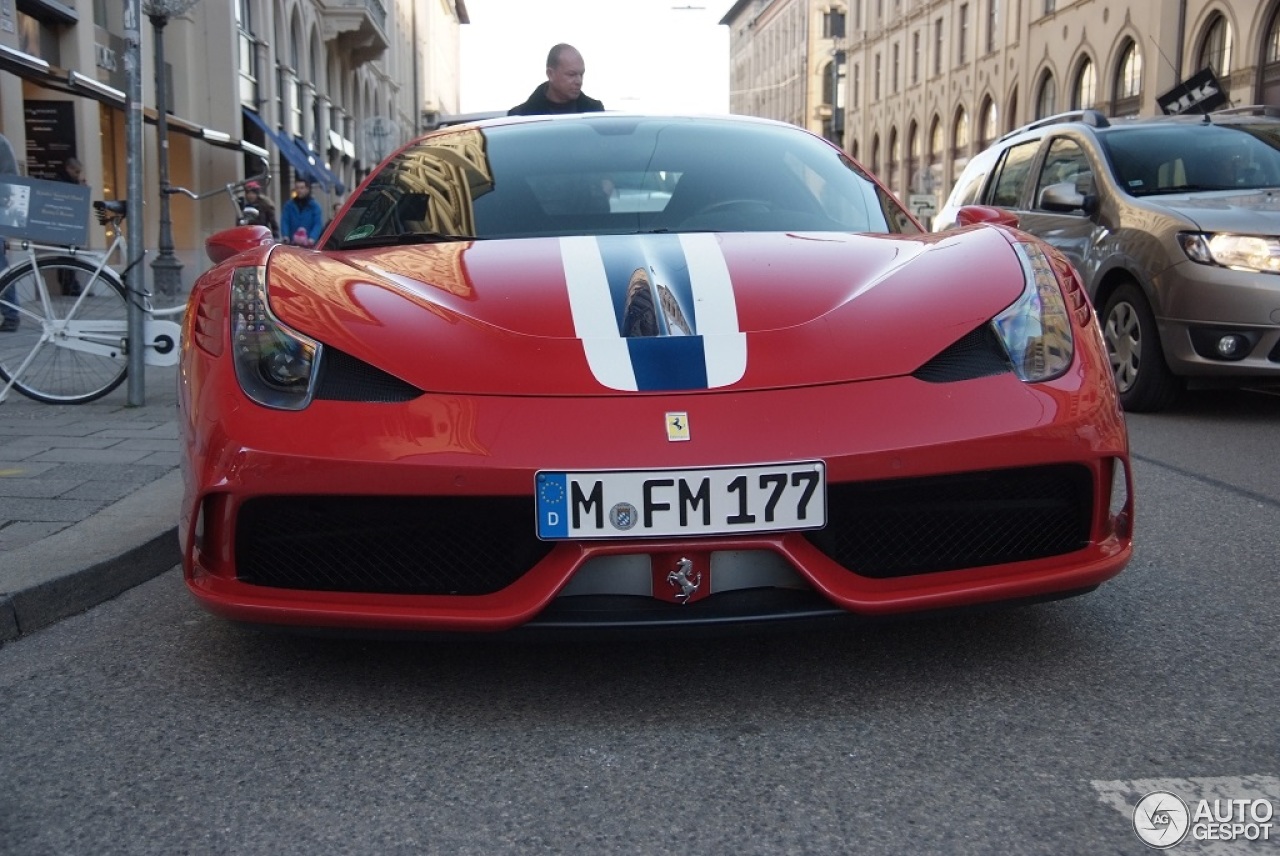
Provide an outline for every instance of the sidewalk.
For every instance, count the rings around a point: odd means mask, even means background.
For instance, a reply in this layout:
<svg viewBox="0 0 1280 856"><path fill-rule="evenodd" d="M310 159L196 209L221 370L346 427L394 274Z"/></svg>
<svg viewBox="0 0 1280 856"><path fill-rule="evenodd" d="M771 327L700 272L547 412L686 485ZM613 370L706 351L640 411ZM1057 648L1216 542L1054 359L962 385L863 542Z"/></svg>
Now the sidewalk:
<svg viewBox="0 0 1280 856"><path fill-rule="evenodd" d="M12 391L0 407L0 644L89 608L175 566L180 560L175 524L181 495L176 379L177 367L146 367L144 405L128 406L128 381L100 400L82 405L40 404Z"/></svg>

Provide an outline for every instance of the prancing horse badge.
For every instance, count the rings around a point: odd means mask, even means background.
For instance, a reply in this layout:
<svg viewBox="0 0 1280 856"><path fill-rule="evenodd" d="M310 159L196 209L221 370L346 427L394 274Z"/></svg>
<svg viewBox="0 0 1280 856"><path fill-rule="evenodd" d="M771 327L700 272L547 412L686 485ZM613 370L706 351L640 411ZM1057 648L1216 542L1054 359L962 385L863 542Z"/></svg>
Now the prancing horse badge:
<svg viewBox="0 0 1280 856"><path fill-rule="evenodd" d="M690 440L689 421L687 412L667 412L665 417L668 440L673 442Z"/></svg>

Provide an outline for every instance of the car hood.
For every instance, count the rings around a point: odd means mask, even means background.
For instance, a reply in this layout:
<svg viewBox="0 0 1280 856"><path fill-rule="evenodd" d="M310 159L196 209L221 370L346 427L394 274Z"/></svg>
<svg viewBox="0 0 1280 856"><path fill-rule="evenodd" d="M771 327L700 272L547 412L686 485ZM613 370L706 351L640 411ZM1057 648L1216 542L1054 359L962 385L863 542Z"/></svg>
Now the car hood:
<svg viewBox="0 0 1280 856"><path fill-rule="evenodd" d="M1190 221L1204 231L1229 231L1250 234L1280 234L1280 195L1273 190L1248 189L1248 190L1151 197L1147 197L1144 201L1158 208L1162 208Z"/></svg>
<svg viewBox="0 0 1280 856"><path fill-rule="evenodd" d="M909 374L1014 301L1023 289L1024 275L1005 229L978 227L938 235L874 236L851 234L706 234L548 238L462 242L333 253L277 247L268 266L270 304L279 321L427 391L490 394L578 395L641 391L741 390L861 380Z"/></svg>

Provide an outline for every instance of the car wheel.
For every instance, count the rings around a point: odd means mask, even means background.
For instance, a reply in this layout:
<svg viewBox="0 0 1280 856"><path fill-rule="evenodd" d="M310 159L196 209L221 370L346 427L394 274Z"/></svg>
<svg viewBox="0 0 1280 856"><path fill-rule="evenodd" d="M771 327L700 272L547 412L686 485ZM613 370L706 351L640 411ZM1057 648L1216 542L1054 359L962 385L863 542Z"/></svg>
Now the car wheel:
<svg viewBox="0 0 1280 856"><path fill-rule="evenodd" d="M1110 363L1122 406L1129 412L1152 412L1164 409L1174 403L1183 385L1170 371L1164 358L1153 313L1143 293L1136 284L1126 283L1118 288L1107 301L1102 314L1102 329Z"/></svg>

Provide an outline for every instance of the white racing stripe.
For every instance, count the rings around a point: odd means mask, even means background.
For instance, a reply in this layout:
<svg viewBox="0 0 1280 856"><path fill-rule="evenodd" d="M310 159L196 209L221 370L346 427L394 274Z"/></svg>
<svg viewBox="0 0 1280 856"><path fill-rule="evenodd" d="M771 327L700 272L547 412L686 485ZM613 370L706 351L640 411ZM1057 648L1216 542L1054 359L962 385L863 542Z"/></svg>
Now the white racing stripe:
<svg viewBox="0 0 1280 856"><path fill-rule="evenodd" d="M575 237L560 238L561 252L575 332L583 344L591 372L605 386L616 390L635 391L638 387L626 342L620 335L603 262L595 237Z"/></svg>
<svg viewBox="0 0 1280 856"><path fill-rule="evenodd" d="M680 239L688 267L693 294L697 331L704 339L708 388L722 387L738 382L745 373L747 359L746 336L740 329L735 297L728 268L715 235L707 233L681 234Z"/></svg>

